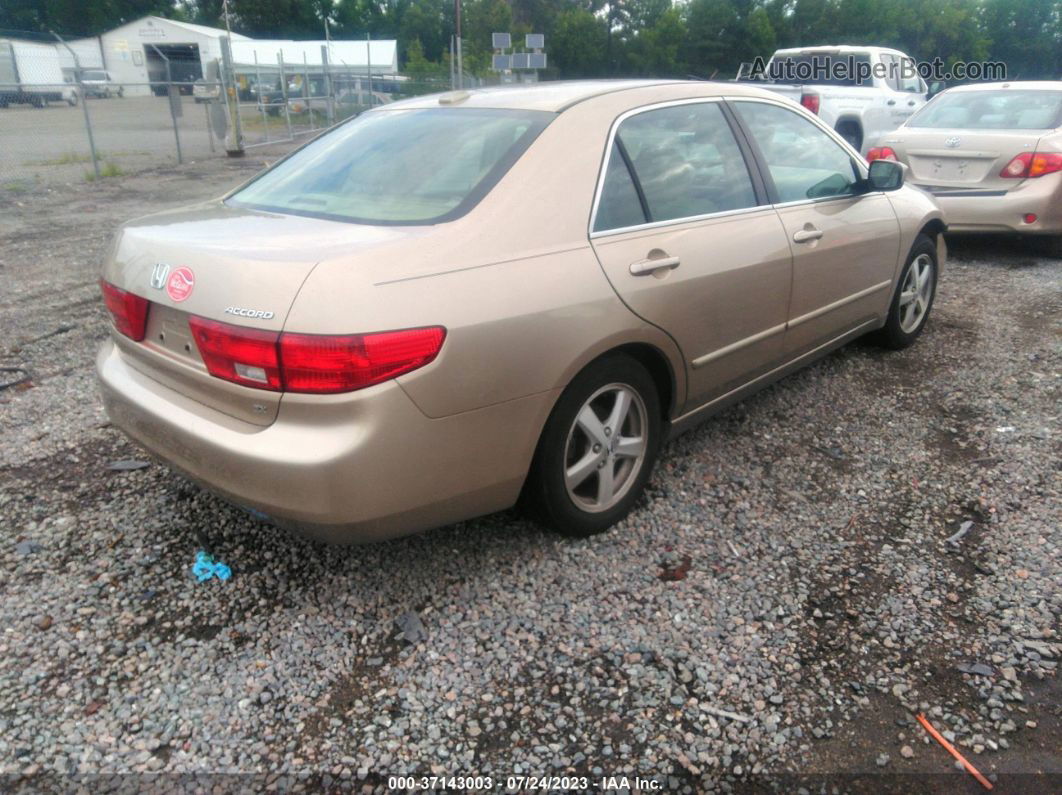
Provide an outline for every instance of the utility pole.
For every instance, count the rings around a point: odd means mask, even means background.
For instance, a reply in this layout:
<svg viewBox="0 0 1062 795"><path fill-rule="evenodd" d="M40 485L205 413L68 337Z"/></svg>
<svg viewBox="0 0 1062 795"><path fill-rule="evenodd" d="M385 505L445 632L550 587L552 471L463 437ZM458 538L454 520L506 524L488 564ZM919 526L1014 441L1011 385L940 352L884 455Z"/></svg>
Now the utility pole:
<svg viewBox="0 0 1062 795"><path fill-rule="evenodd" d="M230 16L228 0L223 0L223 13L227 37L223 52L228 51L228 57L224 59L229 72L229 83L232 87L233 93L233 102L232 109L234 133L234 140L231 145L226 140L226 149L228 156L244 156L242 129L239 106L239 90L235 74L235 68L231 53L231 47L232 35L230 21ZM225 86L226 81L222 80L224 91L228 90ZM261 86L258 86L259 98L261 97Z"/></svg>
<svg viewBox="0 0 1062 795"><path fill-rule="evenodd" d="M463 89L463 68L462 45L461 16L461 0L455 0L455 29L456 53L457 89Z"/></svg>

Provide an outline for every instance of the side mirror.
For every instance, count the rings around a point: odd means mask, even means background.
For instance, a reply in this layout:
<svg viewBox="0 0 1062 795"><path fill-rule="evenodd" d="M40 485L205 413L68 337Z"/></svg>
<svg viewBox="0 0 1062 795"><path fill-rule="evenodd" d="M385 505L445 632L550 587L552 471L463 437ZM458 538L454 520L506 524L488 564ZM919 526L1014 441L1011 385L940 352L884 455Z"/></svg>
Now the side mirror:
<svg viewBox="0 0 1062 795"><path fill-rule="evenodd" d="M904 168L900 163L890 160L874 160L869 165L868 176L866 182L869 191L895 191L903 185L904 179Z"/></svg>

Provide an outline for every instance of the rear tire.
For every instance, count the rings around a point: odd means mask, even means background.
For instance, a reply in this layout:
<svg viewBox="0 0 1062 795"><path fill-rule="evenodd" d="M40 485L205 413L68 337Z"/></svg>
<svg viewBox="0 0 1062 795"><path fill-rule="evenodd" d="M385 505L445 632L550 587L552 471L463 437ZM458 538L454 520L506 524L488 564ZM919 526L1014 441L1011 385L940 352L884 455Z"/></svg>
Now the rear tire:
<svg viewBox="0 0 1062 795"><path fill-rule="evenodd" d="M885 326L873 335L873 340L887 349L898 350L911 346L923 331L935 299L939 265L937 257L937 247L933 238L921 233L915 240L897 285L889 310Z"/></svg>
<svg viewBox="0 0 1062 795"><path fill-rule="evenodd" d="M641 495L650 474L661 442L662 423L659 399L652 377L641 364L624 354L611 354L588 365L568 386L556 404L543 430L524 494L529 508L545 523L564 536L580 538L601 533L626 516Z"/></svg>

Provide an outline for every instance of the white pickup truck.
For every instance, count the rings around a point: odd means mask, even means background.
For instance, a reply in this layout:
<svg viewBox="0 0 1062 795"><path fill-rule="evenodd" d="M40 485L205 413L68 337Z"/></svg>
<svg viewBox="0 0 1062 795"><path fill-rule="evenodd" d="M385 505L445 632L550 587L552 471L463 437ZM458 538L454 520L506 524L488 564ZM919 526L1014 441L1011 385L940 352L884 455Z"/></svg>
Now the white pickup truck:
<svg viewBox="0 0 1062 795"><path fill-rule="evenodd" d="M777 50L765 65L761 60L742 67L737 79L749 80L789 98L816 114L863 154L880 135L896 129L927 101L927 86L916 70L914 59L902 52L888 48L840 45L807 47Z"/></svg>

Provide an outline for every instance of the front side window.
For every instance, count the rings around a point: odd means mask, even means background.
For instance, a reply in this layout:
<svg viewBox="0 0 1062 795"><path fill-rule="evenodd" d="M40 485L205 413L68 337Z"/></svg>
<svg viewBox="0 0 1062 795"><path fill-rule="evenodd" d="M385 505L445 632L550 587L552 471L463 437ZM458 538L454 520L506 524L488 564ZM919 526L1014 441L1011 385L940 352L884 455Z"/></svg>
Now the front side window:
<svg viewBox="0 0 1062 795"><path fill-rule="evenodd" d="M431 224L450 220L470 210L502 177L555 115L539 111L466 108L432 108L372 111L323 135L226 199L230 205L365 224Z"/></svg>
<svg viewBox="0 0 1062 795"><path fill-rule="evenodd" d="M1004 89L996 91L984 90L947 92L939 95L907 121L906 127L945 129L954 128L975 130L1012 129L1052 129L1062 124L1062 91Z"/></svg>
<svg viewBox="0 0 1062 795"><path fill-rule="evenodd" d="M858 191L859 177L854 161L840 145L814 124L797 113L777 105L746 101L736 101L734 106L761 150L781 203L849 195Z"/></svg>
<svg viewBox="0 0 1062 795"><path fill-rule="evenodd" d="M627 219L643 213L631 200L633 185L627 186L626 166L618 148L625 150L642 195L632 194L635 200L643 199L649 222L675 220L756 206L757 202L749 173L740 149L718 103L690 103L647 111L628 118L619 126L604 185L595 230L612 228L610 217L617 207L624 206Z"/></svg>

